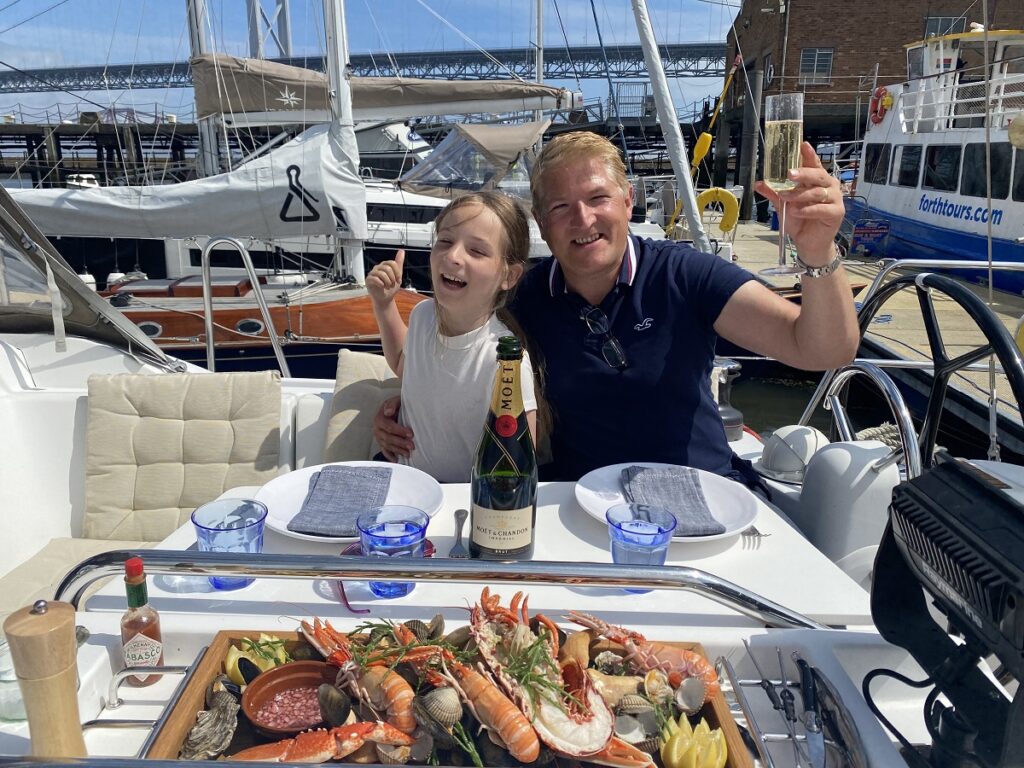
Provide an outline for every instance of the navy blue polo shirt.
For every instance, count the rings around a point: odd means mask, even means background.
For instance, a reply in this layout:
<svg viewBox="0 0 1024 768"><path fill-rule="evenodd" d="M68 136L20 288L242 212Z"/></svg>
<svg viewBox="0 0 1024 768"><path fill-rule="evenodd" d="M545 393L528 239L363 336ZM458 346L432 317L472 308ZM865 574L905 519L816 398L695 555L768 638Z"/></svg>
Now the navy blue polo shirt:
<svg viewBox="0 0 1024 768"><path fill-rule="evenodd" d="M544 396L553 412L551 479L575 480L595 468L630 461L663 462L696 467L740 480L709 383L717 337L712 326L732 294L753 275L729 262L672 241L653 241L630 237L617 284L599 306L610 322L610 330L625 352L627 366L620 370L607 364L600 349L607 339L590 331L581 313L592 306L578 294L568 291L558 262L550 258L530 270L518 286L511 308L544 368Z"/></svg>

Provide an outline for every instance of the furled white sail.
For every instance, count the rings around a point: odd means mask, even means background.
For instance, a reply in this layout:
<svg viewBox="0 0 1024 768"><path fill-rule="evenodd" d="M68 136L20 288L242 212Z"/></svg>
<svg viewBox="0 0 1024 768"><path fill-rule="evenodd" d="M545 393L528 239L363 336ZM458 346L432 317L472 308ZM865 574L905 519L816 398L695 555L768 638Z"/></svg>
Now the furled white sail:
<svg viewBox="0 0 1024 768"><path fill-rule="evenodd" d="M333 124L312 127L282 146L230 172L201 179L169 185L75 189L11 190L13 197L47 235L170 238L222 235L268 239L291 236L330 235L359 240L367 238L365 188L358 174L358 156L352 129Z"/></svg>

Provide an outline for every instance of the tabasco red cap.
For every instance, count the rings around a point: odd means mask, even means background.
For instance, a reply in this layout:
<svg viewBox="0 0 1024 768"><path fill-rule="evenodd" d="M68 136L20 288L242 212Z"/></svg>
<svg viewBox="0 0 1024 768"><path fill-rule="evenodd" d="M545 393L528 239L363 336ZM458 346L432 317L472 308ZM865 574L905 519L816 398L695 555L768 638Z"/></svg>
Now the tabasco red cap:
<svg viewBox="0 0 1024 768"><path fill-rule="evenodd" d="M142 558L138 557L133 557L126 560L124 565L126 577L137 577L142 575L144 571Z"/></svg>

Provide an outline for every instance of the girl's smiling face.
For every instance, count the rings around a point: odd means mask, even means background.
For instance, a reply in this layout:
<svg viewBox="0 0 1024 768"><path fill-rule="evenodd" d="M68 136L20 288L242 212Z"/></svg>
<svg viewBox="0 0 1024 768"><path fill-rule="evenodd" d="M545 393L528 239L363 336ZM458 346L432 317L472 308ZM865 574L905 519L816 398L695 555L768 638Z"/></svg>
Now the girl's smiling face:
<svg viewBox="0 0 1024 768"><path fill-rule="evenodd" d="M487 322L495 307L497 294L510 289L524 270L521 265L510 266L506 264L505 252L508 246L501 222L494 212L480 204L469 204L452 211L446 216L437 233L430 257L431 273L436 303L443 309L448 334L460 335L480 327Z"/></svg>

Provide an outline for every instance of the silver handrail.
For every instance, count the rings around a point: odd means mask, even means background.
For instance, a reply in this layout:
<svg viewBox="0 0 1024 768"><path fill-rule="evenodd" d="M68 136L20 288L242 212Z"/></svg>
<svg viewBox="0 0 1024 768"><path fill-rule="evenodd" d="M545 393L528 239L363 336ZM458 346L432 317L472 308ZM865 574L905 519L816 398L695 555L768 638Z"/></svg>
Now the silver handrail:
<svg viewBox="0 0 1024 768"><path fill-rule="evenodd" d="M905 462L907 479L912 479L921 475L921 459L917 444L917 434L905 401L892 379L885 374L879 367L866 362L856 361L850 365L838 370L832 381L826 396L842 440L853 441L856 437L845 410L837 395L848 381L855 376L862 375L870 379L881 393L896 421L902 445L902 457ZM877 473L900 458L900 450L894 452L873 463L873 468Z"/></svg>
<svg viewBox="0 0 1024 768"><path fill-rule="evenodd" d="M244 244L236 238L224 236L211 237L202 249L201 262L203 289L204 321L206 340L207 369L215 372L214 332L210 254L215 245L226 244L232 246L239 252L251 283L256 300L277 362L283 376L290 377L290 371L282 350L273 321L250 256Z"/></svg>
<svg viewBox="0 0 1024 768"><path fill-rule="evenodd" d="M342 579L396 581L446 581L491 584L499 581L543 585L576 585L680 590L697 593L772 627L826 628L822 624L735 584L698 569L675 566L639 567L600 563L540 561L506 562L471 560L353 557L307 555L230 553L143 549L138 551L120 550L98 554L82 562L63 578L55 593L55 601L69 600L77 610L89 583L122 573L125 561L130 557L143 557L149 574L187 574L199 576L223 575L299 579Z"/></svg>

